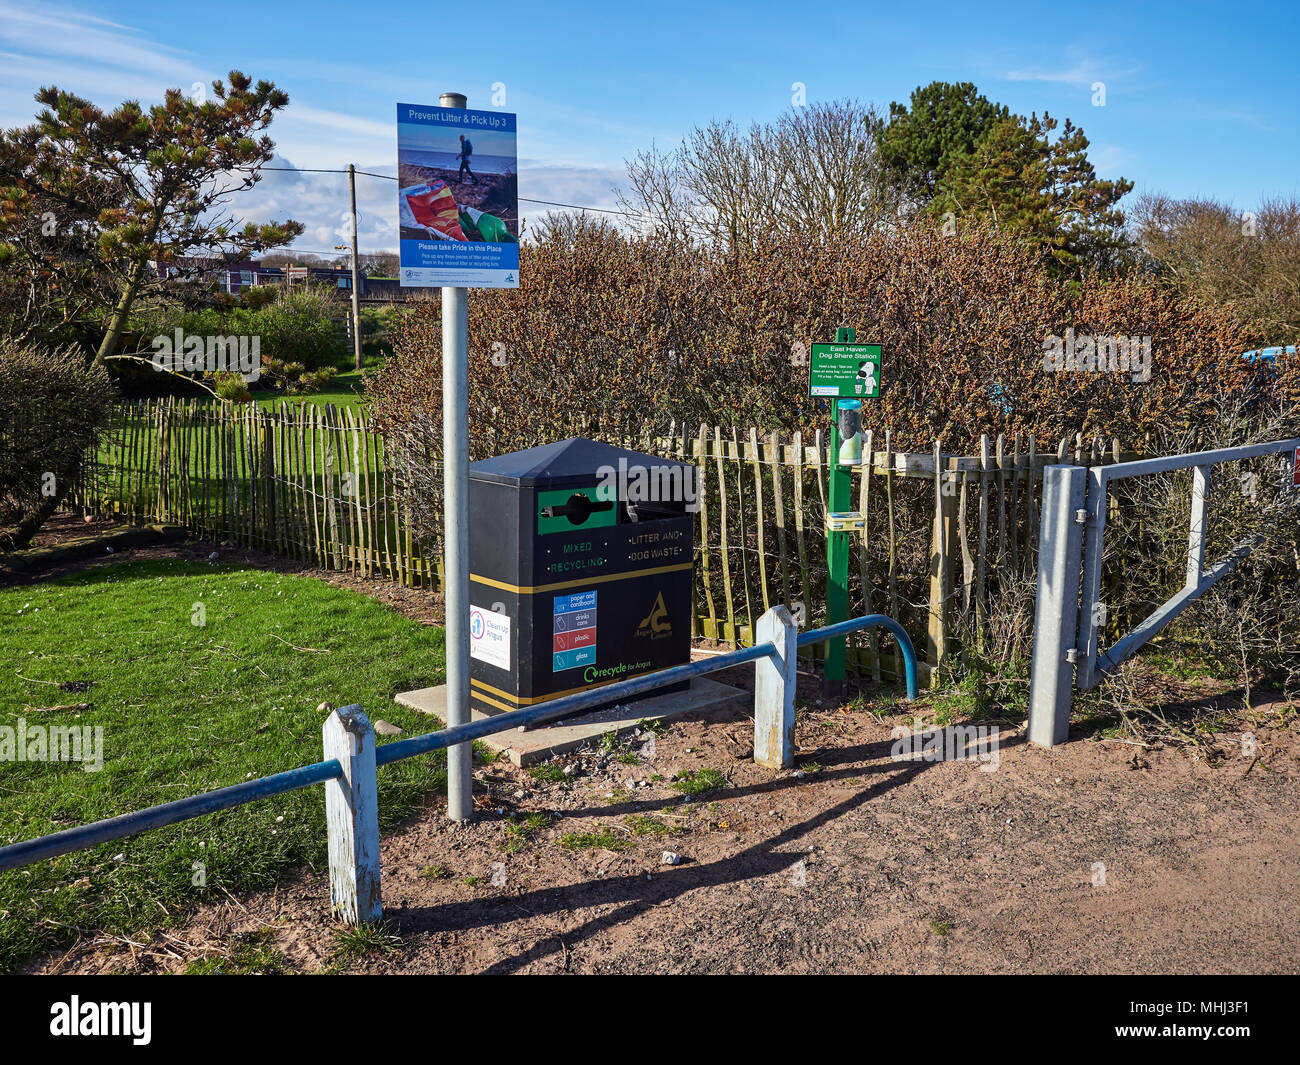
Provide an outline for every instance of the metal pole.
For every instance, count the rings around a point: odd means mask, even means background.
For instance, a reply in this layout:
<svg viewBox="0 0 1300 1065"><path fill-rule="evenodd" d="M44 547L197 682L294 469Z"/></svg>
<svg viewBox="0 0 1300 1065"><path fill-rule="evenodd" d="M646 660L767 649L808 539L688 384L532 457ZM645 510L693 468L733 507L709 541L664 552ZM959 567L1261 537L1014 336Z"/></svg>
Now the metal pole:
<svg viewBox="0 0 1300 1065"><path fill-rule="evenodd" d="M353 337L355 368L359 370L362 366L361 328L359 310L358 236L355 185L355 164L349 164L350 209L351 213L351 274Z"/></svg>
<svg viewBox="0 0 1300 1065"><path fill-rule="evenodd" d="M468 359L467 288L442 287L444 515L444 577L447 727L470 723L469 651L468 466ZM451 747L447 753L448 787L448 816L455 821L468 821L472 815L472 748L468 742ZM458 93L443 93L439 102L445 108L466 108L467 97Z"/></svg>
<svg viewBox="0 0 1300 1065"><path fill-rule="evenodd" d="M1081 690L1095 687L1099 681L1098 657L1104 608L1100 601L1108 496L1108 471L1115 467L1087 467L1085 514L1086 538L1084 544L1082 583L1078 627L1076 683Z"/></svg>
<svg viewBox="0 0 1300 1065"><path fill-rule="evenodd" d="M1037 745L1052 746L1068 739L1079 604L1083 526L1078 520L1084 509L1087 469L1078 466L1052 465L1044 468L1035 621L1029 701L1029 740Z"/></svg>

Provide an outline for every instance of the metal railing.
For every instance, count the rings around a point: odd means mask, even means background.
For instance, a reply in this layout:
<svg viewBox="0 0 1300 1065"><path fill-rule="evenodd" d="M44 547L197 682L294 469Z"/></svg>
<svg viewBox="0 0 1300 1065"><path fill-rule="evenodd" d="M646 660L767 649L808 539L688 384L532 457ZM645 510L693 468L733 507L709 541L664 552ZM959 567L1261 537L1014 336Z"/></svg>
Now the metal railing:
<svg viewBox="0 0 1300 1065"><path fill-rule="evenodd" d="M1030 698L1029 739L1047 747L1067 739L1073 688L1093 688L1232 570L1260 544L1261 536L1247 538L1207 569L1205 563L1213 466L1221 463L1282 453L1300 454L1300 438L1091 467L1056 465L1045 468ZM1185 584L1180 590L1106 650L1099 646L1105 611L1100 601L1110 483L1127 478L1181 470L1193 469Z"/></svg>
<svg viewBox="0 0 1300 1065"><path fill-rule="evenodd" d="M0 872L319 783L326 785L332 908L347 923L375 921L381 918L376 769L380 766L527 726L546 724L703 675L751 663L756 664L754 761L773 768L789 767L793 761L794 704L797 662L796 648L872 628L885 628L897 638L905 663L907 698L917 698L915 649L899 623L883 615L870 615L800 634L787 608L779 605L763 615L758 624L758 641L754 646L615 683L520 710L512 711L376 747L374 730L361 707L355 704L333 711L322 727L325 758L320 762L85 825L0 847Z"/></svg>
<svg viewBox="0 0 1300 1065"><path fill-rule="evenodd" d="M13 844L0 848L0 871L21 866L158 828L338 778L343 772L338 760L325 761L207 792Z"/></svg>

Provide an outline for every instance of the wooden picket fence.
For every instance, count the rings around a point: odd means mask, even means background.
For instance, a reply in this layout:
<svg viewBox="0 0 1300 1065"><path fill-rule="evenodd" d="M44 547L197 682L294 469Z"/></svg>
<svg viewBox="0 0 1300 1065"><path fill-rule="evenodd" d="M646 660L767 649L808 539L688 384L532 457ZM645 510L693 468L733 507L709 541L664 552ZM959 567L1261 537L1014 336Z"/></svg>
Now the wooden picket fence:
<svg viewBox="0 0 1300 1065"><path fill-rule="evenodd" d="M273 409L169 399L119 405L113 428L69 501L89 514L184 525L203 538L252 547L317 566L414 586L441 587L441 544L416 542L397 472L363 411L284 403ZM928 453L895 452L889 433L866 435L863 464L854 470L854 497L868 527L855 543L849 613L885 612L901 622L924 651L926 679L943 664L959 634L985 648L999 598L1034 579L1042 466L1065 459L1093 464L1122 458L1115 441L1062 441L1054 452L1041 454L1032 440L983 439L975 456L946 453L937 441ZM690 462L698 469L694 638L719 644L748 645L758 617L773 604L786 603L804 628L825 624L827 441L824 437L712 426L606 426L584 420L561 431ZM878 680L902 675L888 640L870 633L850 650L850 665Z"/></svg>
<svg viewBox="0 0 1300 1065"><path fill-rule="evenodd" d="M274 409L186 400L165 399L118 405L109 432L70 501L92 514L182 525L207 538L255 548L327 568L398 581L411 586L438 584L437 567L415 546L391 464L386 462L382 437L370 430L366 416L348 409L284 403Z"/></svg>

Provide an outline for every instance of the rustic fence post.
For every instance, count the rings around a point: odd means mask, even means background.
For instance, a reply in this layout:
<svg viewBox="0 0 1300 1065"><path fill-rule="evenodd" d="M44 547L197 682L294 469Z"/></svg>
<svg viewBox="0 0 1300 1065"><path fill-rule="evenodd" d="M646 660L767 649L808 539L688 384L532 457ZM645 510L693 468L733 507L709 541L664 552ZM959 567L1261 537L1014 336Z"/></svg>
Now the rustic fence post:
<svg viewBox="0 0 1300 1065"><path fill-rule="evenodd" d="M764 613L757 622L754 644L773 643L777 654L756 661L754 734L753 755L756 764L775 769L791 767L793 760L795 717L794 701L797 676L797 627L788 609L783 605L777 605Z"/></svg>
<svg viewBox="0 0 1300 1065"><path fill-rule="evenodd" d="M378 922L382 916L375 746L375 734L369 719L359 705L333 710L322 727L324 760L336 759L342 768L342 775L325 783L331 904L332 912L347 924Z"/></svg>
<svg viewBox="0 0 1300 1065"><path fill-rule="evenodd" d="M935 493L929 592L929 607L926 648L926 658L931 667L931 687L938 687L942 676L947 669L950 638L950 618L953 583L953 560L958 548L958 496L955 491L957 474L950 466L954 465L940 451L940 441L934 442L933 461Z"/></svg>

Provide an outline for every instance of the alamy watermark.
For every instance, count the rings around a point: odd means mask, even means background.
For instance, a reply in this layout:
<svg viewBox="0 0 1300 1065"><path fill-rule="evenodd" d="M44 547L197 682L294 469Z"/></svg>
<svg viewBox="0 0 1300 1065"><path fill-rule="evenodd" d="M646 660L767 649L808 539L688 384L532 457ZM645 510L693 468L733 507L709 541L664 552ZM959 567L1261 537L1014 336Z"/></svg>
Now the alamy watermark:
<svg viewBox="0 0 1300 1065"><path fill-rule="evenodd" d="M625 458L619 458L617 467L610 465L601 466L596 471L599 479L596 494L598 500L621 500L628 503L685 503L685 511L694 512L699 506L696 467L689 465L662 465L648 466L628 463Z"/></svg>
<svg viewBox="0 0 1300 1065"><path fill-rule="evenodd" d="M1133 382L1148 382L1151 378L1151 336L1133 336L1076 334L1072 327L1066 329L1064 337L1050 333L1043 342L1043 368L1049 372L1110 373L1129 373Z"/></svg>
<svg viewBox="0 0 1300 1065"><path fill-rule="evenodd" d="M20 717L16 726L0 724L0 762L80 762L84 771L97 772L103 768L103 726L60 726L28 725L26 719Z"/></svg>
<svg viewBox="0 0 1300 1065"><path fill-rule="evenodd" d="M913 718L913 727L895 726L891 731L891 738L895 741L891 747L891 760L896 761L978 761L981 772L994 772L1000 765L999 745L1000 730L998 726L927 726L918 718Z"/></svg>
<svg viewBox="0 0 1300 1065"><path fill-rule="evenodd" d="M145 1046L151 1043L151 1002L120 1001L114 1002L83 1001L75 994L67 1001L57 1001L51 1004L49 1030L51 1037L130 1037L134 1046Z"/></svg>
<svg viewBox="0 0 1300 1065"><path fill-rule="evenodd" d="M157 335L150 341L154 352L150 360L157 371L186 372L238 372L248 384L254 382L261 376L260 336L187 335L177 326L173 336Z"/></svg>

